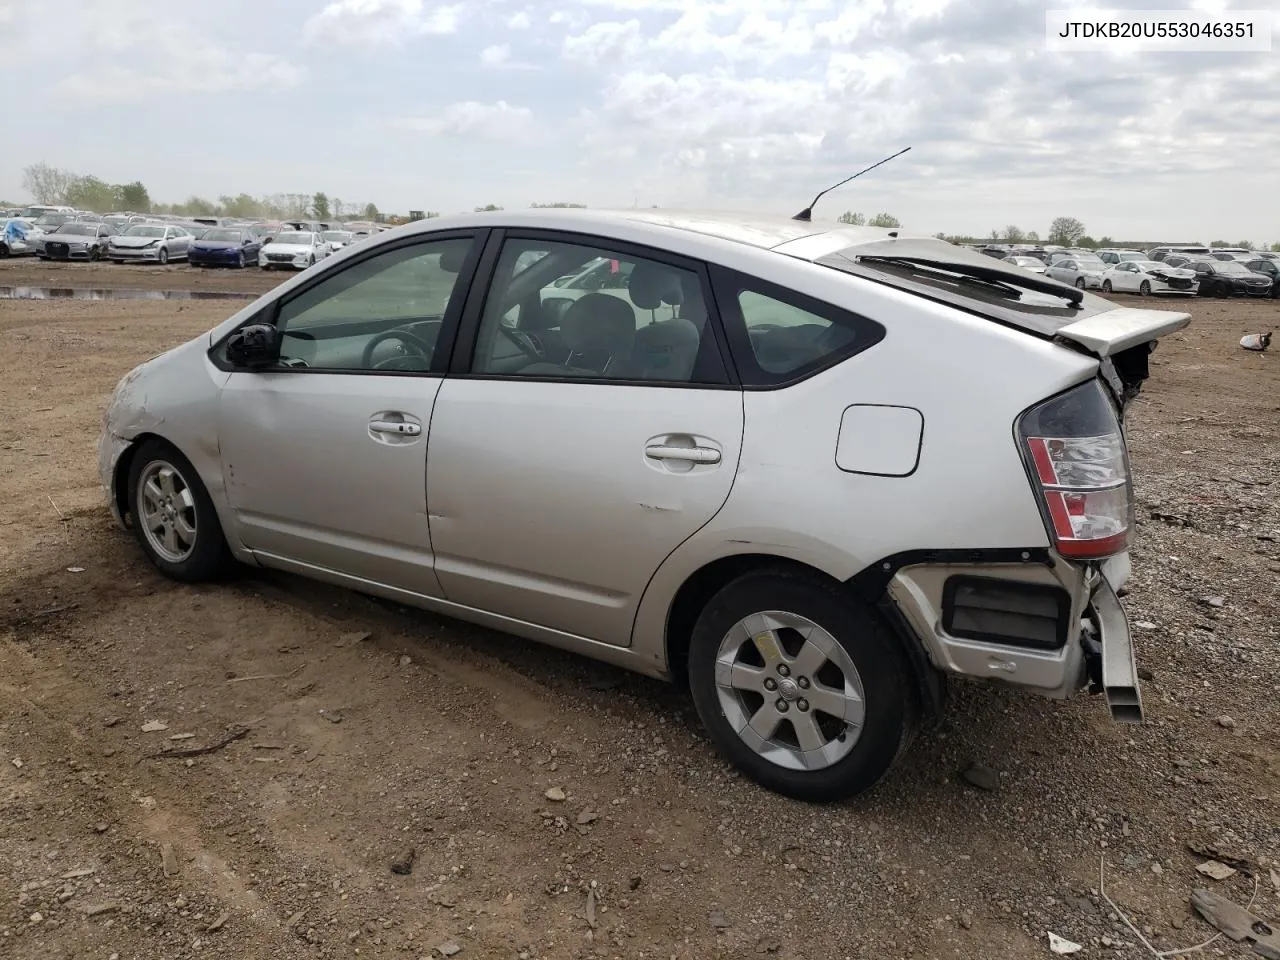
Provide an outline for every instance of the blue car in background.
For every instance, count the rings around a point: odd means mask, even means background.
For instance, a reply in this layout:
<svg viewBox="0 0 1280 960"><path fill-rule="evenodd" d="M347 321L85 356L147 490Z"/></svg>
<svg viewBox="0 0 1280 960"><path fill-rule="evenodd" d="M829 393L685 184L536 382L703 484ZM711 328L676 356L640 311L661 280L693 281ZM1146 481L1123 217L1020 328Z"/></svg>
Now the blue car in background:
<svg viewBox="0 0 1280 960"><path fill-rule="evenodd" d="M246 229L235 227L212 227L189 245L188 262L193 266L203 267L212 266L225 266L243 268L247 265L256 265L262 241L253 233Z"/></svg>

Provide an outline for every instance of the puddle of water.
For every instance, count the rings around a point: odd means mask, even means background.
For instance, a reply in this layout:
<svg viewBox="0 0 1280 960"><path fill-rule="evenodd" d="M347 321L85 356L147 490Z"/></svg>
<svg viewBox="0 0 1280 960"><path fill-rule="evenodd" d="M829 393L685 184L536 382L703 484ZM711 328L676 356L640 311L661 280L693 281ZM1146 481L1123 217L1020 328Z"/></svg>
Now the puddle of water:
<svg viewBox="0 0 1280 960"><path fill-rule="evenodd" d="M0 299L37 300L62 299L97 301L113 300L255 300L261 294L217 291L199 291L87 288L64 288L29 286L0 286Z"/></svg>

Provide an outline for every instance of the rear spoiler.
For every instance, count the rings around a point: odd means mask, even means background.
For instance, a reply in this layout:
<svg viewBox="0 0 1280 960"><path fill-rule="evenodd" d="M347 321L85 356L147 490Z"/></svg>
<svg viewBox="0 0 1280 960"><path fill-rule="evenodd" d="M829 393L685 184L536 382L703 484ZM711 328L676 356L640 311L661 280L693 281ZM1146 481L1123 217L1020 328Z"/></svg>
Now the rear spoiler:
<svg viewBox="0 0 1280 960"><path fill-rule="evenodd" d="M1069 341L1082 347L1100 358L1107 358L1147 343L1186 327L1191 319L1190 313L1123 307L1118 307L1069 324L1056 331L1055 339Z"/></svg>

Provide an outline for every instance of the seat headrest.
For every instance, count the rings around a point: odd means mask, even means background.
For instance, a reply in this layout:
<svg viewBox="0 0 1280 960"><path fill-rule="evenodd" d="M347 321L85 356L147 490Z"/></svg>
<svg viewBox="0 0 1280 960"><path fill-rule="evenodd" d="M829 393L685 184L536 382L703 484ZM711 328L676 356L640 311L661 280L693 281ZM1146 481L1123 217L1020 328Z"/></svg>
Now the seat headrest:
<svg viewBox="0 0 1280 960"><path fill-rule="evenodd" d="M701 336L696 324L687 318L675 318L646 324L636 332L632 360L633 376L649 380L667 380L683 382L690 378L700 348Z"/></svg>
<svg viewBox="0 0 1280 960"><path fill-rule="evenodd" d="M565 344L574 354L599 355L614 357L626 354L630 351L636 334L636 317L631 307L617 297L600 293L588 293L574 302L561 318L560 329Z"/></svg>
<svg viewBox="0 0 1280 960"><path fill-rule="evenodd" d="M677 271L661 265L646 262L636 263L631 273L628 285L628 292L633 303L642 309L652 310L658 308L661 304L678 305L684 300L680 275Z"/></svg>
<svg viewBox="0 0 1280 960"><path fill-rule="evenodd" d="M439 258L439 266L442 271L449 273L459 273L469 247L468 243L460 243L456 245L451 244L445 247Z"/></svg>

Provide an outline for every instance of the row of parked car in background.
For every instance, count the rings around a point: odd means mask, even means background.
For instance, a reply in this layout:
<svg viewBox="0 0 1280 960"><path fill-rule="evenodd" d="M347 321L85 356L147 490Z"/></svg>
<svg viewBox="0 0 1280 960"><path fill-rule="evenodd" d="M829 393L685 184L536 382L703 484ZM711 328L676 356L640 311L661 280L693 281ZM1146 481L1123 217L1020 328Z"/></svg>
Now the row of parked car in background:
<svg viewBox="0 0 1280 960"><path fill-rule="evenodd" d="M1057 246L976 244L968 246L997 259L1076 287L1104 292L1214 297L1246 296L1280 298L1280 253L1234 247L1215 247L1192 245L1159 246L1145 251L1115 248L1093 249Z"/></svg>
<svg viewBox="0 0 1280 960"><path fill-rule="evenodd" d="M60 206L35 205L17 210L0 211L0 257L32 255L44 260L70 260L166 263L181 260L198 267L222 266L302 269L350 245L388 228L369 221L346 222L308 219L274 220L225 217L184 217L120 212L101 214Z"/></svg>

